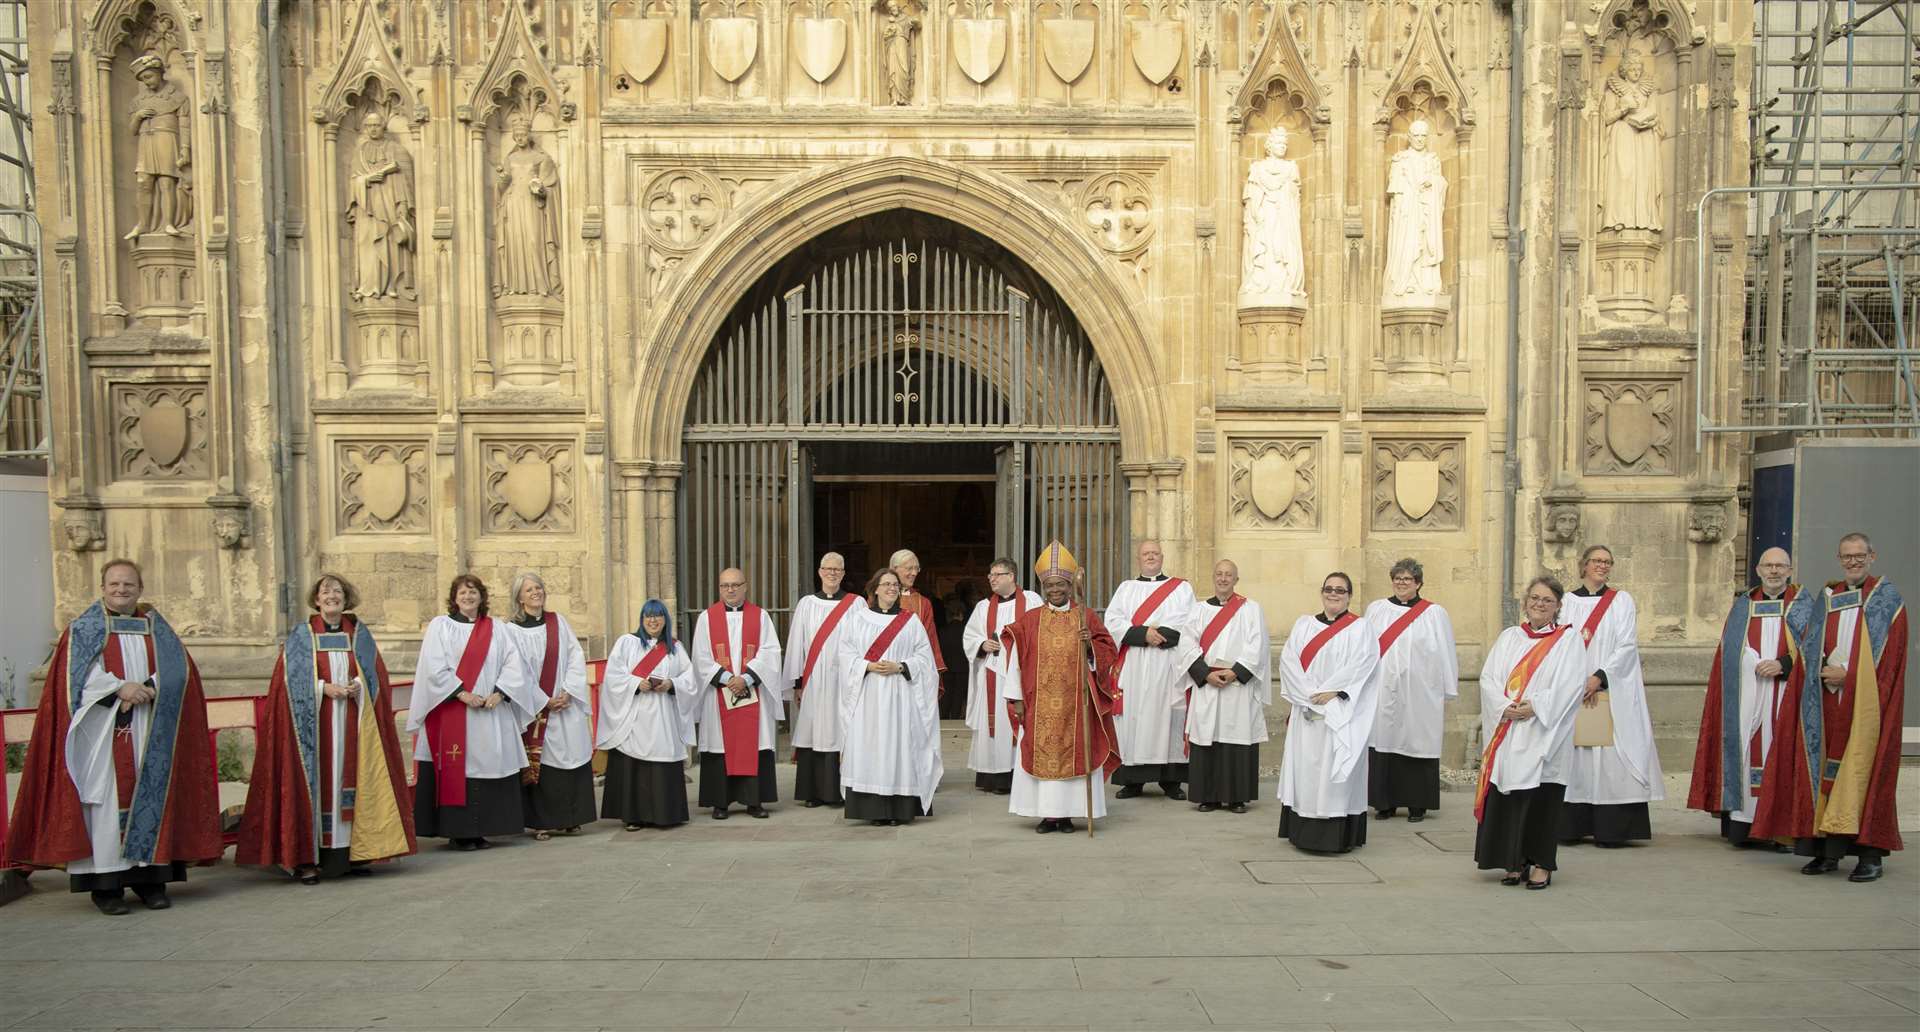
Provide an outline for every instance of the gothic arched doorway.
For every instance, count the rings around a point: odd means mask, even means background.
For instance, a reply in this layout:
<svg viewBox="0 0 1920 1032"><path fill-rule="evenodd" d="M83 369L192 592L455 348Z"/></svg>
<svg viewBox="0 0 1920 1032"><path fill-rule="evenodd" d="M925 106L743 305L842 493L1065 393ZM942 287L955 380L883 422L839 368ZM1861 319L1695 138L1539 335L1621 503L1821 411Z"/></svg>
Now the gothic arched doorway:
<svg viewBox="0 0 1920 1032"><path fill-rule="evenodd" d="M684 469L678 489L676 566L686 624L728 564L746 568L754 597L782 623L793 600L814 587L815 557L828 548L848 554L850 590L896 547L913 547L925 561L922 586L938 598L950 587L984 587L984 570L993 555L1010 555L1025 568L1040 545L1058 536L1082 558L1090 602L1098 607L1126 566L1128 490L1120 469L1121 428L1106 376L1080 324L1056 292L1014 254L977 232L934 215L898 209L849 222L823 233L778 262L738 301L708 348L689 397L682 437Z"/></svg>

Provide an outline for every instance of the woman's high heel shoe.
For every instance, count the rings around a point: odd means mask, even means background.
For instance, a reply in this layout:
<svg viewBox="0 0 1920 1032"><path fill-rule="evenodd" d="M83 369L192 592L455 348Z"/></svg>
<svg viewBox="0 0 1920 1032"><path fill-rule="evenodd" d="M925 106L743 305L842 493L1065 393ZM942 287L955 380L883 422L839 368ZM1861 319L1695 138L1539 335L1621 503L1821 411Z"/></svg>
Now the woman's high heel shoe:
<svg viewBox="0 0 1920 1032"><path fill-rule="evenodd" d="M1551 870L1546 872L1546 880L1537 882L1530 879L1526 882L1526 888L1530 890L1542 890L1547 889L1551 884L1552 874Z"/></svg>

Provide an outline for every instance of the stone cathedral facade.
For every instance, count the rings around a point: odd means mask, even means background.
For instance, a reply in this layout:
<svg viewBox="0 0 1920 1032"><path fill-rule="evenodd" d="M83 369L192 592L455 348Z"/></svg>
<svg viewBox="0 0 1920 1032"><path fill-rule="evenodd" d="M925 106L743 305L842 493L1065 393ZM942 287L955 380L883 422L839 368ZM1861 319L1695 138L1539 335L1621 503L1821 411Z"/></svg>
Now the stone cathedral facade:
<svg viewBox="0 0 1920 1032"><path fill-rule="evenodd" d="M1699 225L1703 191L1745 182L1751 5L1700 0L48 0L31 8L38 206L46 242L58 620L93 597L109 554L139 557L147 582L217 680L261 680L305 585L319 569L353 578L367 598L362 611L388 639L410 640L442 605L450 575L470 568L502 588L512 572L545 571L554 604L603 650L649 595L684 610L705 601L688 549L729 550L685 524L764 509L744 533L811 519L795 479L805 446L862 435L903 441L1027 440L999 500L1051 511L1101 541L1103 570L1123 577L1129 538L1158 537L1171 569L1204 582L1216 556L1234 558L1243 588L1282 618L1312 607L1320 574L1348 569L1368 596L1387 592L1386 566L1404 554L1426 563L1427 593L1453 611L1466 670L1499 628L1518 584L1541 568L1569 576L1583 544L1602 542L1620 558L1616 582L1636 592L1644 643L1708 649L1739 571L1739 453L1731 440L1695 442L1699 405L1723 412L1738 398L1696 395L1696 337L1712 362L1738 361L1745 228L1735 213ZM932 387L939 375L993 401L940 422L911 385L877 389L888 414L814 416L818 384L857 383L889 329L828 317L803 356L793 339L807 317L885 309L820 299L872 241L910 239L899 263L923 259L949 226L957 280L1000 283L986 312L1014 328L1011 347L976 345L987 333L895 333L929 365L873 368ZM706 482L695 449L759 435L773 463L757 477ZM754 572L760 593L797 590L808 540L774 539ZM1039 370L1030 347L1041 322L1096 359L1076 378ZM730 374L717 355L771 334L760 363ZM1049 527L1014 526L996 533L1025 562ZM1042 453L1071 438L1111 482ZM1082 420L1055 420L1044 406L1093 390ZM977 313L970 302L908 301L919 310Z"/></svg>

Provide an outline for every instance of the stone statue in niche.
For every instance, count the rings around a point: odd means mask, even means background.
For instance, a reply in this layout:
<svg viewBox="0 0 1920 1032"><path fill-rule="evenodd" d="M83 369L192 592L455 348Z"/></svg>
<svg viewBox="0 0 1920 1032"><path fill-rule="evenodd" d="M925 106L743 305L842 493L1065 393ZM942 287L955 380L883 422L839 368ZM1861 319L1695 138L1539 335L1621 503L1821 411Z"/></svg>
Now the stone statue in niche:
<svg viewBox="0 0 1920 1032"><path fill-rule="evenodd" d="M1244 256L1240 296L1242 305L1300 306L1305 302L1303 255L1301 241L1301 178L1297 163L1285 157L1289 137L1285 128L1275 128L1268 134L1265 144L1266 156L1251 164L1243 191Z"/></svg>
<svg viewBox="0 0 1920 1032"><path fill-rule="evenodd" d="M1659 147L1659 119L1653 86L1647 79L1645 56L1635 48L1624 49L1617 70L1603 85L1600 105L1602 129L1606 150L1600 185L1601 229L1660 230Z"/></svg>
<svg viewBox="0 0 1920 1032"><path fill-rule="evenodd" d="M1441 263L1444 255L1443 216L1448 185L1438 156L1429 149L1429 124L1423 120L1411 124L1407 147L1392 157L1388 179L1389 207L1387 253L1382 304L1384 308L1427 308L1444 306L1446 300L1441 280Z"/></svg>
<svg viewBox="0 0 1920 1032"><path fill-rule="evenodd" d="M888 102L893 105L909 105L913 101L916 38L921 29L921 20L906 8L902 0L885 0L886 17L881 27L882 55L882 69Z"/></svg>
<svg viewBox="0 0 1920 1032"><path fill-rule="evenodd" d="M136 224L125 239L136 239L145 234L183 236L193 217L190 188L191 142L188 119L189 97L167 78L164 60L149 52L134 61L131 68L140 86L129 113L129 128L135 139Z"/></svg>
<svg viewBox="0 0 1920 1032"><path fill-rule="evenodd" d="M530 116L518 111L508 117L507 128L513 146L494 171L496 190L493 296L530 295L558 298L562 291L560 272L559 176L556 163L533 140Z"/></svg>
<svg viewBox="0 0 1920 1032"><path fill-rule="evenodd" d="M386 299L417 300L414 275L416 216L412 160L403 145L387 136L387 115L372 111L363 117L361 138L354 152L348 183L349 194L345 217L353 227L354 251L354 277L351 295L356 300Z"/></svg>

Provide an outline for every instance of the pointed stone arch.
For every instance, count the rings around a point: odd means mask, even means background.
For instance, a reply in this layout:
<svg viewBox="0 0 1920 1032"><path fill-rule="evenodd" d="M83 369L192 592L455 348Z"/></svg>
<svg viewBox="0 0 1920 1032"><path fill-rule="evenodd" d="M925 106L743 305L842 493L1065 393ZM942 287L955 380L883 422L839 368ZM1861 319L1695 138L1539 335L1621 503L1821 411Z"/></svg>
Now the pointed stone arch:
<svg viewBox="0 0 1920 1032"><path fill-rule="evenodd" d="M166 18L178 34L178 50L189 55L198 51L197 30L200 18L171 0L103 0L87 23L85 38L86 48L98 55L110 57L140 25L145 9L153 9L156 18Z"/></svg>
<svg viewBox="0 0 1920 1032"><path fill-rule="evenodd" d="M492 53L461 114L461 120L483 126L519 93L533 109L543 111L561 121L572 121L577 106L565 97L567 85L555 77L544 56L544 48L535 35L520 3L506 3Z"/></svg>
<svg viewBox="0 0 1920 1032"><path fill-rule="evenodd" d="M352 110L364 103L382 107L392 114L403 113L416 124L428 121L429 111L422 94L408 82L382 25L374 0L361 0L348 46L332 77L320 88L313 106L313 119L323 125L338 127Z"/></svg>
<svg viewBox="0 0 1920 1032"><path fill-rule="evenodd" d="M1235 93L1228 117L1237 132L1244 131L1249 118L1283 96L1291 107L1305 113L1315 139L1322 138L1331 122L1331 108L1324 89L1304 55L1288 21L1277 5L1268 14L1274 25L1266 34Z"/></svg>
<svg viewBox="0 0 1920 1032"><path fill-rule="evenodd" d="M1375 119L1376 131L1383 137L1395 131L1397 122L1405 119L1409 111L1421 109L1430 124L1437 120L1446 122L1445 131L1463 141L1470 135L1475 122L1470 93L1441 40L1437 18L1431 5L1420 9L1405 56L1382 96L1382 102Z"/></svg>
<svg viewBox="0 0 1920 1032"><path fill-rule="evenodd" d="M1705 43L1706 32L1696 21L1688 5L1674 0L1596 0L1592 9L1598 12L1598 17L1584 28L1588 46L1596 48L1604 47L1616 35L1641 33L1665 36L1677 52Z"/></svg>

